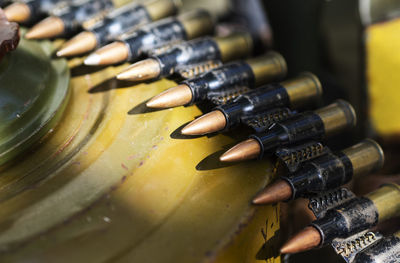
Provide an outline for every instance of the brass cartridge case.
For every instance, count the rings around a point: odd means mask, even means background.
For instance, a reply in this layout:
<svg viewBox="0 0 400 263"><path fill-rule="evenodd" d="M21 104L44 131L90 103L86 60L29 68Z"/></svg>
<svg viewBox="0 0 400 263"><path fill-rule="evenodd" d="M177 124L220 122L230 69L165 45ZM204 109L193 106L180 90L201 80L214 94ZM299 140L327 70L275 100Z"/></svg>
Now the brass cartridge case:
<svg viewBox="0 0 400 263"><path fill-rule="evenodd" d="M317 97L321 97L323 92L321 84L318 78L313 74L308 72L304 72L297 77L283 82L281 83L285 88L288 94L289 100L292 107L296 108L302 105L308 104L313 101Z"/></svg>
<svg viewBox="0 0 400 263"><path fill-rule="evenodd" d="M252 38L250 34L245 32L238 32L231 35L227 37L216 37L215 40L218 46L220 53L222 62L230 61L237 58L249 56L253 50L253 42Z"/></svg>
<svg viewBox="0 0 400 263"><path fill-rule="evenodd" d="M390 218L400 215L400 186L396 184L388 184L381 187L375 191L368 194L365 197L369 198L374 204L378 212L379 218L378 220L381 222Z"/></svg>
<svg viewBox="0 0 400 263"><path fill-rule="evenodd" d="M363 174L365 175L378 170L383 166L384 160L384 154L382 149L378 143L370 139L368 139L342 151L348 158L352 164L353 172L353 176L357 176Z"/></svg>
<svg viewBox="0 0 400 263"><path fill-rule="evenodd" d="M321 118L323 122L326 136L329 136L337 133L347 127L354 126L356 125L356 114L352 105L347 102L343 100L337 100L336 102L327 106L322 108L315 111Z"/></svg>
<svg viewBox="0 0 400 263"><path fill-rule="evenodd" d="M204 10L195 10L190 12L185 13L177 17L178 21L180 21L186 32L187 39L193 39L197 37L212 33L214 26L214 20L212 16L208 12Z"/></svg>
<svg viewBox="0 0 400 263"><path fill-rule="evenodd" d="M145 2L143 5L145 6L148 13L152 21L155 21L161 19L170 15L176 13L179 3L175 0L153 0L155 1Z"/></svg>
<svg viewBox="0 0 400 263"><path fill-rule="evenodd" d="M255 86L259 86L260 84L264 84L274 79L281 78L285 76L287 72L287 65L285 60L282 55L276 52L268 52L267 54L254 58L246 60L251 67L254 75L255 81Z"/></svg>

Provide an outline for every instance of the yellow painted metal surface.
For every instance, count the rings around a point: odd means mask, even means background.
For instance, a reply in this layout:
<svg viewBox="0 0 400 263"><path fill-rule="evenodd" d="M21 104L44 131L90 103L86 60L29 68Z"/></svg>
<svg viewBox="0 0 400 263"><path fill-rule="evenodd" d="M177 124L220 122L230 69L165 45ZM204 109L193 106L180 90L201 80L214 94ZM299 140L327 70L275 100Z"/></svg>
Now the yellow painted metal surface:
<svg viewBox="0 0 400 263"><path fill-rule="evenodd" d="M71 81L71 98L61 122L36 147L0 171L0 262L205 262L266 262L280 262L276 249L277 232L279 228L279 215L277 206L255 207L250 204L250 199L272 179L272 166L270 162L249 162L223 167L209 156L233 142L231 138L223 135L186 139L175 136L178 128L202 113L196 107L180 108L159 111L147 112L143 103L159 92L175 85L173 81L163 80L154 83L132 86L112 80L107 80L122 68L108 68L74 77ZM80 64L76 59L69 64Z"/></svg>
<svg viewBox="0 0 400 263"><path fill-rule="evenodd" d="M400 53L398 52L400 49L400 19L397 19L369 26L366 31L367 84L369 95L369 101L370 105L369 109L370 117L373 127L381 136L391 136L400 134L400 87Z"/></svg>

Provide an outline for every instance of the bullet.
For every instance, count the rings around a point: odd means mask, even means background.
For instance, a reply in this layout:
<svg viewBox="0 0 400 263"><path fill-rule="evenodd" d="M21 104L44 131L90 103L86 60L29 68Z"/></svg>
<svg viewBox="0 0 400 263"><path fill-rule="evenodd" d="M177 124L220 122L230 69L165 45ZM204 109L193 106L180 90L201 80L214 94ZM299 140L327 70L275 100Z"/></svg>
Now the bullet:
<svg viewBox="0 0 400 263"><path fill-rule="evenodd" d="M119 7L130 2L130 0L88 0L81 3L69 6L58 16L53 15L41 21L26 33L25 37L28 39L42 39L51 38L76 34L81 28L83 23L91 18L100 14L104 15L113 8Z"/></svg>
<svg viewBox="0 0 400 263"><path fill-rule="evenodd" d="M314 159L331 152L329 148L325 145L320 142L311 140L299 144L293 145L289 145L284 147L280 147L276 149L275 154L278 159L279 165L285 168L289 173L293 173L298 170L301 165L306 162ZM274 121L277 122L284 120ZM265 131L264 129L259 132ZM285 118L287 119L291 117Z"/></svg>
<svg viewBox="0 0 400 263"><path fill-rule="evenodd" d="M242 61L232 62L210 71L203 75L181 82L178 88L173 88L173 90L168 90L158 95L151 99L148 106L154 108L163 108L189 105L206 100L222 99L224 103L228 97L231 100L243 93L260 85L282 78L286 75L287 69L286 63L284 59L279 53L273 52L269 52L262 56ZM183 93L186 94L190 91L191 97L184 100L180 97Z"/></svg>
<svg viewBox="0 0 400 263"><path fill-rule="evenodd" d="M59 57L76 56L90 51L94 49L97 45L97 39L95 34L89 31L84 31L79 34L75 37L63 44L63 45L59 51L55 54Z"/></svg>
<svg viewBox="0 0 400 263"><path fill-rule="evenodd" d="M42 39L49 38L62 34L64 31L64 23L62 19L58 17L52 16L43 20L38 24L34 26L25 34L25 38L30 39Z"/></svg>
<svg viewBox="0 0 400 263"><path fill-rule="evenodd" d="M319 141L355 126L356 122L356 115L353 108L348 102L341 100L337 100L336 102L313 112L298 113L285 121L276 123L272 125L264 132L251 135L248 141L240 143L230 149L219 158L227 162L233 162L252 159L256 156L261 159L265 153L270 153L278 147L302 142L310 140L314 140ZM253 147L251 154L245 155L239 152L244 151L243 146L251 141L258 144L258 147ZM239 160L235 156L242 156Z"/></svg>
<svg viewBox="0 0 400 263"><path fill-rule="evenodd" d="M288 242L280 249L280 253L285 254L290 254L297 253L314 248L320 245L321 241L321 237L318 231L313 227L306 227L304 230L297 234Z"/></svg>
<svg viewBox="0 0 400 263"><path fill-rule="evenodd" d="M134 2L123 6L111 12L102 20L89 30L82 32L65 43L57 53L57 56L77 56L89 52L110 42L115 40L119 36L124 33L128 32L134 28L175 14L177 11L177 6L174 0L156 0L152 1L148 1L140 4Z"/></svg>
<svg viewBox="0 0 400 263"><path fill-rule="evenodd" d="M261 204L265 205L285 201L291 198L293 191L291 188L290 184L284 180L278 179L278 180L270 185L266 188L252 200L253 204Z"/></svg>
<svg viewBox="0 0 400 263"><path fill-rule="evenodd" d="M9 6L4 9L4 12L8 20L13 22L22 23L28 20L29 20L31 13L30 9L28 5L22 2L16 2Z"/></svg>
<svg viewBox="0 0 400 263"><path fill-rule="evenodd" d="M121 80L127 80L134 81L152 79L170 76L181 71L195 73L190 68L200 69L197 75L205 72L201 65L209 64L217 61L223 63L237 59L244 58L251 54L253 47L253 43L251 35L246 32L238 32L224 37L204 37L185 42L177 45L160 54L151 56L147 59L136 63L118 75L117 78ZM143 72L148 72L145 79L139 76ZM153 65L150 68L149 64Z"/></svg>
<svg viewBox="0 0 400 263"><path fill-rule="evenodd" d="M146 106L150 108L159 108L160 105L163 105L162 109L163 108L173 107L175 103L178 103L185 104L191 101L192 95L191 90L185 87L187 86L184 85L179 85L170 89L169 89L162 93L164 95L159 98L154 98L146 103Z"/></svg>
<svg viewBox="0 0 400 263"><path fill-rule="evenodd" d="M14 22L26 24L32 23L36 21L45 14L49 12L59 4L63 0L45 0L47 1L39 0L31 0L29 1L21 1L15 2L4 9L7 18L10 22Z"/></svg>
<svg viewBox="0 0 400 263"><path fill-rule="evenodd" d="M363 197L354 197L335 207L328 210L324 216L312 222L311 225L296 235L285 244L280 251L283 253L296 253L308 250L312 248L321 247L330 243L337 238L346 238L365 230L369 229L378 223L400 215L400 186L393 184L385 185L373 192Z"/></svg>
<svg viewBox="0 0 400 263"><path fill-rule="evenodd" d="M207 11L201 10L197 10L184 13L176 17L170 17L145 25L120 41L114 42L101 48L90 55L85 62L86 65L105 65L114 64L126 61L132 61L136 60L152 51L153 49L190 39L211 33L214 27L214 22L212 17ZM122 43L126 50L114 49L109 46L111 45L115 45L115 43ZM94 60L90 59L93 55L99 57L98 63L94 63ZM112 60L104 59L102 57L112 57L114 56L121 58Z"/></svg>
<svg viewBox="0 0 400 263"><path fill-rule="evenodd" d="M399 262L400 258L400 230L394 234L390 236L383 238L363 249L356 254L352 263L370 263ZM357 240L355 240L354 243L357 244Z"/></svg>
<svg viewBox="0 0 400 263"><path fill-rule="evenodd" d="M201 117L201 121L196 120L189 124L191 128L189 135L203 135L211 132L226 131L234 128L242 123L242 117L247 116L271 109L281 107L297 108L312 103L319 100L322 94L322 89L319 81L317 77L310 73L304 73L296 79L280 83L276 83L263 86L245 93L241 95L232 102L218 106L215 110ZM220 123L218 125L214 122L217 120L209 117L218 114L226 118L219 118ZM224 127L216 131L215 127Z"/></svg>
<svg viewBox="0 0 400 263"><path fill-rule="evenodd" d="M253 204L268 204L292 200L301 197L306 197L317 194L340 187L348 182L354 177L367 175L378 170L383 166L384 160L384 154L381 146L370 138L340 152L334 153L327 153L315 159L304 164L302 168L295 173L283 176L271 185L266 187L263 191L254 198Z"/></svg>
<svg viewBox="0 0 400 263"><path fill-rule="evenodd" d="M209 113L197 119L182 129L181 133L185 135L200 134L212 133L213 131L217 131L223 129L225 126L225 119L224 115L220 112L219 111L216 111Z"/></svg>

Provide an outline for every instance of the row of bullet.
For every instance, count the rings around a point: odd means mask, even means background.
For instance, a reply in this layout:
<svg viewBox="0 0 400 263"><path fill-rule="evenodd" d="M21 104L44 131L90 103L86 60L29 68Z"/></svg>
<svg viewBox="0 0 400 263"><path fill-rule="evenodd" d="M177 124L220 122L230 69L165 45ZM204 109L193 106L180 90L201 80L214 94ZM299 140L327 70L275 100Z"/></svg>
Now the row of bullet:
<svg viewBox="0 0 400 263"><path fill-rule="evenodd" d="M253 200L254 204L262 205L292 200L301 197L310 198L310 207L318 219L287 242L281 249L281 253L295 253L328 244L343 244L339 239L356 238L378 223L400 214L400 188L396 185L385 186L363 197L357 197L349 191L340 187L356 176L363 176L381 169L384 161L383 151L375 141L369 139L338 152L333 152L323 143L327 138L345 131L356 125L356 113L348 102L339 100L327 106L311 111L303 110L315 108L322 96L322 87L318 78L310 73L304 73L293 79L277 82L286 76L287 68L285 60L279 53L271 51L257 57L246 59L254 53L256 39L246 31L235 31L224 36L208 37L214 31L216 19L205 10L196 10L178 14L179 2L171 0L155 0L137 4L126 0L103 0L99 1L83 0L70 1L44 0L13 3L4 10L9 20L25 23L36 21L40 14L47 13L53 14L34 26L24 37L32 39L39 39L73 35L84 30L65 43L57 53L59 57L80 55L96 50L85 59L86 66L110 65L128 61L136 62L115 77L121 80L139 82L178 75L183 79L178 86L168 89L147 102L146 107L160 109L208 102L215 106L213 110L185 126L181 132L188 137L228 131L245 126L255 131L249 138L230 149L219 158L223 162L233 162L262 158L266 155L275 155L286 168L286 173L259 193ZM390 255L400 254L398 249Z"/></svg>

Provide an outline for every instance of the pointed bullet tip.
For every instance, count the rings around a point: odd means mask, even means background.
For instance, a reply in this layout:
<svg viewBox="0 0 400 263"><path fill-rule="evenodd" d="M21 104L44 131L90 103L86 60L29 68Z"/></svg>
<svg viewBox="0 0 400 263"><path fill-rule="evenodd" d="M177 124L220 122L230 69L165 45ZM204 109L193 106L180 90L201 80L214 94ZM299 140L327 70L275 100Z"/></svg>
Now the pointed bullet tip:
<svg viewBox="0 0 400 263"><path fill-rule="evenodd" d="M181 130L181 134L186 135L196 135L192 132L191 128L186 126L187 127L185 127Z"/></svg>
<svg viewBox="0 0 400 263"><path fill-rule="evenodd" d="M142 81L156 78L160 75L161 69L159 62L156 59L150 58L137 62L133 64L128 68L122 72L116 77L121 80L138 81Z"/></svg>
<svg viewBox="0 0 400 263"><path fill-rule="evenodd" d="M309 226L304 229L293 237L286 243L283 246L279 251L283 254L292 254L302 252L316 247L320 244L321 240L321 236L319 232L315 227Z"/></svg>
<svg viewBox="0 0 400 263"><path fill-rule="evenodd" d="M224 153L220 158L221 161L226 162L235 162L253 159L257 158L260 154L261 148L257 140L253 139L249 139L247 140L242 142L236 145Z"/></svg>
<svg viewBox="0 0 400 263"><path fill-rule="evenodd" d="M255 204L262 205L266 205L275 203L285 201L291 198L292 194L292 189L290 185L284 180L278 179L277 181L268 186L260 193L253 199L252 203Z"/></svg>
<svg viewBox="0 0 400 263"><path fill-rule="evenodd" d="M28 20L31 14L30 8L29 8L27 4L20 2L16 2L8 6L3 10L6 17L8 21L13 22L22 23Z"/></svg>
<svg viewBox="0 0 400 263"><path fill-rule="evenodd" d="M225 152L223 155L219 157L219 160L222 162L226 162L230 159L226 156Z"/></svg>
<svg viewBox="0 0 400 263"><path fill-rule="evenodd" d="M64 57L65 55L64 50L60 50L56 52L56 56L59 57Z"/></svg>
<svg viewBox="0 0 400 263"><path fill-rule="evenodd" d="M192 99L192 94L191 90L187 85L183 84L182 84L175 87L168 89L152 98L151 100L146 103L146 106L150 108L157 108L159 109L164 108L169 108L181 106L186 105L190 103Z"/></svg>
<svg viewBox="0 0 400 263"><path fill-rule="evenodd" d="M100 56L96 54L92 54L90 55L84 60L84 64L90 66L96 66L100 64Z"/></svg>
<svg viewBox="0 0 400 263"><path fill-rule="evenodd" d="M116 79L124 81L129 79L128 78L125 73L126 72L122 72L122 73L116 75Z"/></svg>
<svg viewBox="0 0 400 263"><path fill-rule="evenodd" d="M52 16L43 20L37 24L32 27L25 35L25 38L30 39L39 39L52 38L58 36L64 32L64 24L63 20L58 17L54 16Z"/></svg>
<svg viewBox="0 0 400 263"><path fill-rule="evenodd" d="M59 51L57 53L58 56L68 57L80 55L88 52L91 51L96 48L97 44L97 39L95 34L89 31L83 31L63 44Z"/></svg>
<svg viewBox="0 0 400 263"><path fill-rule="evenodd" d="M115 64L123 62L127 60L129 56L129 50L124 42L116 41L101 48L92 53L85 59L84 64L91 66L97 66L102 65L102 66Z"/></svg>
<svg viewBox="0 0 400 263"><path fill-rule="evenodd" d="M184 135L203 135L211 133L217 132L225 128L226 124L226 119L224 115L221 111L217 110L216 110L202 116L195 120L190 123L182 129L181 133Z"/></svg>

